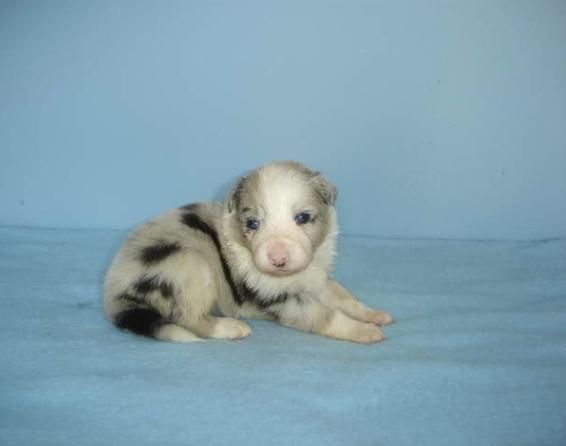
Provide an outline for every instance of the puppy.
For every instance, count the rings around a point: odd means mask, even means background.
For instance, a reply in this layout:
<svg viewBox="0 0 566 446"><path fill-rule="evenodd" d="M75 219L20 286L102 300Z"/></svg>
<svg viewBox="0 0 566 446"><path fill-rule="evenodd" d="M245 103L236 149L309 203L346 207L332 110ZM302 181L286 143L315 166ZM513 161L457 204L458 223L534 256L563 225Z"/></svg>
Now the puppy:
<svg viewBox="0 0 566 446"><path fill-rule="evenodd" d="M337 189L321 175L296 162L276 162L259 168L240 180L224 203L217 202L193 204L172 210L135 230L117 254L107 274L105 285L105 313L119 328L161 340L183 342L199 341L203 338L238 339L251 335L251 327L237 318L254 318L272 320L286 326L338 339L368 344L383 340L383 333L376 325L390 324L393 320L388 313L367 308L330 276L338 231L335 207Z"/></svg>

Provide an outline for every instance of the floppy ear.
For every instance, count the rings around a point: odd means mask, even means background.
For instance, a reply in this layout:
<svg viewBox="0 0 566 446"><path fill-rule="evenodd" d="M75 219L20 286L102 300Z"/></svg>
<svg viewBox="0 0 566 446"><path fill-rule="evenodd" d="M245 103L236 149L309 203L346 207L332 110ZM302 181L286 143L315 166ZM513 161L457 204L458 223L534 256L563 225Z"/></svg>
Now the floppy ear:
<svg viewBox="0 0 566 446"><path fill-rule="evenodd" d="M337 188L325 178L318 172L315 173L312 179L317 194L325 204L333 206L335 205L338 193Z"/></svg>
<svg viewBox="0 0 566 446"><path fill-rule="evenodd" d="M239 207L245 183L245 177L241 177L236 184L230 193L227 200L227 208L229 213L231 213Z"/></svg>

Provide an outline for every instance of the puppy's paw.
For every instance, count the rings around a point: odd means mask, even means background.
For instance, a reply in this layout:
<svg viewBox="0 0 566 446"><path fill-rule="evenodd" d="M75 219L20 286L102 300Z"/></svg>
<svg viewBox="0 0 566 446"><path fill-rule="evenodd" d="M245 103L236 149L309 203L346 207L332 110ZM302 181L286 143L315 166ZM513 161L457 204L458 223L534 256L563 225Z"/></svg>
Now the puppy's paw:
<svg viewBox="0 0 566 446"><path fill-rule="evenodd" d="M352 341L357 343L368 344L372 344L382 341L386 338L383 333L379 328L372 324L368 323L360 323L357 328L351 340Z"/></svg>
<svg viewBox="0 0 566 446"><path fill-rule="evenodd" d="M378 325L388 325L393 323L393 319L391 315L387 312L368 309L362 315L363 321L366 322Z"/></svg>
<svg viewBox="0 0 566 446"><path fill-rule="evenodd" d="M250 326L244 322L240 320L231 318L220 318L218 322L215 327L213 337L221 339L229 339L231 340L244 338L249 336L252 332Z"/></svg>

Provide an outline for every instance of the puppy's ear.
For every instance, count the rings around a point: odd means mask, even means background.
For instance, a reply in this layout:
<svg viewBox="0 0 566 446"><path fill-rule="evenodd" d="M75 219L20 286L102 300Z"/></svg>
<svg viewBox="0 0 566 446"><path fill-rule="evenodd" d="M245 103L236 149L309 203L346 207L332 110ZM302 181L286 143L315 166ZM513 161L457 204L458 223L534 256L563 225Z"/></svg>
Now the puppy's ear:
<svg viewBox="0 0 566 446"><path fill-rule="evenodd" d="M230 193L227 200L227 208L229 213L231 213L235 210L237 210L240 204L245 184L245 177L241 177L238 181Z"/></svg>
<svg viewBox="0 0 566 446"><path fill-rule="evenodd" d="M312 178L313 183L316 193L320 197L324 204L328 205L333 206L335 205L338 194L337 188L318 172L315 172Z"/></svg>

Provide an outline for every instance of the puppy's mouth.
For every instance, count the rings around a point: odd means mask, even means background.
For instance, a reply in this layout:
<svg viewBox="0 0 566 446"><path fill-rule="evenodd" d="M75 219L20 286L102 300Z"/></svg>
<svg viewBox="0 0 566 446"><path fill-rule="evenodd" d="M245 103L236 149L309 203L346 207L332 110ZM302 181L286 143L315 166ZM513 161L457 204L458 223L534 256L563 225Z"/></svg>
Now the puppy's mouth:
<svg viewBox="0 0 566 446"><path fill-rule="evenodd" d="M298 273L304 269L305 268L297 269L289 269L281 268L269 269L265 270L260 268L261 271L268 275L275 277L285 277L293 275Z"/></svg>
<svg viewBox="0 0 566 446"><path fill-rule="evenodd" d="M261 272L269 276L274 277L288 277L299 273L306 269L308 263L304 265L294 265L288 264L276 266L269 262L254 262L257 269Z"/></svg>

